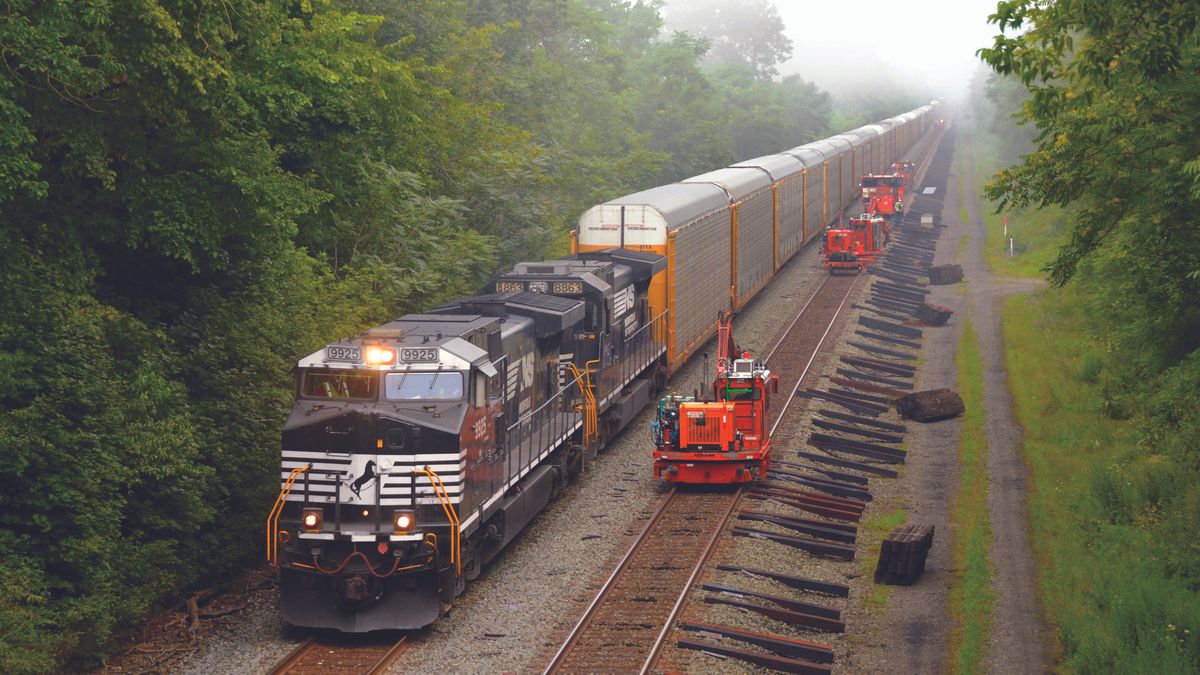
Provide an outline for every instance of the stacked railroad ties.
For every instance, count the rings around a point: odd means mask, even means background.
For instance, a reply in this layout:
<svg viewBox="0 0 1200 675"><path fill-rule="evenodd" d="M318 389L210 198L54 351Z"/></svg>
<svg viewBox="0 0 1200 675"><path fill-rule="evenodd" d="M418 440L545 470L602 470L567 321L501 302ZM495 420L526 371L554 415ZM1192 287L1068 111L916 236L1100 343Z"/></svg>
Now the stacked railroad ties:
<svg viewBox="0 0 1200 675"><path fill-rule="evenodd" d="M846 339L826 388L813 388L804 392L816 402L807 443L793 458L778 450L767 479L751 488L747 496L756 504L736 515L745 524L734 529L734 534L805 551L815 557L799 561L787 555L793 574L734 564L719 564L720 582L738 580L737 588L727 583L704 583L710 609L705 622L684 620L679 627L689 634L675 645L722 658L738 659L784 672L827 673L833 669L834 647L819 636L845 630L840 610L828 604L850 596L848 585L812 577L858 574L836 565L854 560L857 525L871 499L869 478L898 476L892 465L904 464L907 452L900 448L907 426L880 417L906 402L922 422L961 412L961 400L951 392L938 396L932 409L925 397L912 395L922 328L916 326L929 292L923 279L938 276L930 270L941 225L942 202L955 140L951 130L941 141L886 254L869 270L872 285L858 317L853 335ZM933 535L932 526L900 526L885 541L875 581L909 585L921 574ZM784 588L815 596L803 600L779 594ZM932 325L942 325L948 314L932 315Z"/></svg>

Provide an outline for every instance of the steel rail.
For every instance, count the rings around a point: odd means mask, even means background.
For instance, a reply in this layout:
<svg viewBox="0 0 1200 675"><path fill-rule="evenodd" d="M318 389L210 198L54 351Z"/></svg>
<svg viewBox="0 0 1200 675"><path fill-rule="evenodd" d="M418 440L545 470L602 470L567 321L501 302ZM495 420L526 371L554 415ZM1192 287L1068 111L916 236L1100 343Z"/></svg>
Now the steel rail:
<svg viewBox="0 0 1200 675"><path fill-rule="evenodd" d="M770 430L770 436L774 437L776 429L785 417L788 409L795 398L799 388L807 375L816 358L854 291L858 286L862 275L855 277L853 281L848 285L846 293L833 315L799 376L796 381L786 401L780 409Z"/></svg>
<svg viewBox="0 0 1200 675"><path fill-rule="evenodd" d="M555 672L565 656L569 653L591 622L596 609L606 598L640 547L646 540L649 533L667 510L668 505L678 495L678 490L673 488L659 506L616 567L587 608L557 652L543 671L544 675Z"/></svg>
<svg viewBox="0 0 1200 675"><path fill-rule="evenodd" d="M739 503L744 489L739 487L731 500L728 508L718 524L714 529L704 551L694 567L670 613L664 622L663 626L639 672L639 675L646 675L655 663L694 584L697 578L715 550L718 542L730 517Z"/></svg>
<svg viewBox="0 0 1200 675"><path fill-rule="evenodd" d="M285 675L295 670L302 672L318 672L327 673L346 672L353 675L381 675L409 648L408 635L403 635L381 656L371 661L369 667L340 670L328 663L329 659L328 654L339 652L343 654L360 649L370 649L371 647L352 645L339 645L321 641L314 635L310 635L296 647L269 671L271 675ZM303 661L313 652L322 649L327 650L322 663L315 666L306 667Z"/></svg>
<svg viewBox="0 0 1200 675"><path fill-rule="evenodd" d="M780 347L790 335L796 325L832 278L830 275L826 275L821 283L813 292L788 326L781 334L779 338L763 360L764 365L768 365L771 359Z"/></svg>
<svg viewBox="0 0 1200 675"><path fill-rule="evenodd" d="M284 675L295 665L299 662L306 652L314 646L317 639L313 636L309 636L297 646L277 664L269 671L271 675Z"/></svg>
<svg viewBox="0 0 1200 675"><path fill-rule="evenodd" d="M367 675L381 675L386 672L389 666L397 660L407 649L409 645L407 635L400 638L367 672Z"/></svg>

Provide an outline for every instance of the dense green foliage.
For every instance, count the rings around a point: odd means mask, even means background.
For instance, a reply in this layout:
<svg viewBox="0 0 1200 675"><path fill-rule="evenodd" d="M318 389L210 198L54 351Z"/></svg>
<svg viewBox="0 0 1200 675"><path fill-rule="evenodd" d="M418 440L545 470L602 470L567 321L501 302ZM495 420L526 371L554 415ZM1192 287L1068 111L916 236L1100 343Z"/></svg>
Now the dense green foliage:
<svg viewBox="0 0 1200 675"><path fill-rule="evenodd" d="M1065 244L1046 270L1080 312L1058 334L1034 327L1038 340L1055 339L1085 385L1071 414L1104 415L1116 426L1067 421L1050 427L1030 453L1078 453L1077 475L1063 479L1065 462L1051 459L1042 466L1064 485L1054 486L1053 501L1068 500L1072 508L1047 519L1066 518L1071 537L1052 527L1042 533L1050 554L1047 580L1072 584L1047 605L1060 622L1067 664L1082 671L1200 670L1200 554L1195 543L1200 539L1200 260L1200 138L1194 122L1200 117L1200 7L1193 3L1091 1L1047 3L1022 0L999 3L994 22L1024 32L1000 38L982 56L998 71L1026 84L1028 97L1005 82L993 88L1019 117L1036 127L1033 148L1019 165L999 172L987 193L1005 206L1060 206L1070 220ZM1033 405L1060 406L1071 391L1055 391ZM1052 297L1039 309L1062 313L1069 306ZM1084 576L1069 573L1073 567L1089 571ZM1023 420L1037 418L1028 408Z"/></svg>
<svg viewBox="0 0 1200 675"><path fill-rule="evenodd" d="M661 3L612 0L142 0L9 0L0 11L0 337L0 672L42 671L94 663L120 629L180 593L258 559L261 520L277 489L278 433L291 398L291 365L325 341L470 291L505 262L564 252L569 223L589 204L830 134L830 98L799 78L769 79L787 41L774 27L775 52L719 67L703 62L710 44L749 50L757 45L723 36L662 35Z"/></svg>

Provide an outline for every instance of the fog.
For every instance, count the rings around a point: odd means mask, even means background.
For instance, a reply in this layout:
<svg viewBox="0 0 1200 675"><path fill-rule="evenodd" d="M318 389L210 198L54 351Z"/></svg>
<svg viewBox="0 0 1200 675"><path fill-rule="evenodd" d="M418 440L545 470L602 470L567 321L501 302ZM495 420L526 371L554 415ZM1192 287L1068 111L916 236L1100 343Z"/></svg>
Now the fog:
<svg viewBox="0 0 1200 675"><path fill-rule="evenodd" d="M793 45L793 58L779 66L780 75L797 74L836 95L844 95L865 87L890 87L894 85L929 97L936 96L952 100L963 97L969 80L980 63L974 51L991 45L997 28L986 19L996 9L996 0L920 0L904 2L893 0L844 0L837 2L802 0L772 0L785 26L785 33ZM687 0L671 0L664 13L669 19L671 8L693 4Z"/></svg>

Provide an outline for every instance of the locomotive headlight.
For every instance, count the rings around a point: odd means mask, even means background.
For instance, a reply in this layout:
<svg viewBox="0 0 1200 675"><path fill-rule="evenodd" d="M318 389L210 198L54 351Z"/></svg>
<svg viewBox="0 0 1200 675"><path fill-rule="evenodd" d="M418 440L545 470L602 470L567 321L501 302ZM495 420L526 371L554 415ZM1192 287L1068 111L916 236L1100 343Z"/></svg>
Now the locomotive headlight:
<svg viewBox="0 0 1200 675"><path fill-rule="evenodd" d="M316 531L320 530L323 519L323 512L319 509L305 509L302 513L302 522L303 528L307 531Z"/></svg>
<svg viewBox="0 0 1200 675"><path fill-rule="evenodd" d="M406 532L412 528L415 523L415 518L411 512L401 511L396 511L393 516L393 522L395 531L400 532Z"/></svg>
<svg viewBox="0 0 1200 675"><path fill-rule="evenodd" d="M392 349L385 347L373 346L366 349L366 362L370 365L382 365L394 363L396 359L396 352Z"/></svg>

